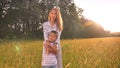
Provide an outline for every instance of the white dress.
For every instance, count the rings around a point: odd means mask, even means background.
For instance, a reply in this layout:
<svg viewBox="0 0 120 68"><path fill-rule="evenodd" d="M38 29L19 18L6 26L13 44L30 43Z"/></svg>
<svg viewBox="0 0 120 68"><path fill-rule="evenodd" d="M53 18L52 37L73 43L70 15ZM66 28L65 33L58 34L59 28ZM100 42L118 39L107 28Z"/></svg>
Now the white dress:
<svg viewBox="0 0 120 68"><path fill-rule="evenodd" d="M48 22L43 23L43 27L44 37L44 41L48 39L48 34L53 30L58 32L58 37L56 41L57 43L58 41L58 48L57 61L57 68L62 68L62 55L60 41L60 37L61 33L57 27L57 24L54 24L54 26L51 26L49 21L46 21Z"/></svg>

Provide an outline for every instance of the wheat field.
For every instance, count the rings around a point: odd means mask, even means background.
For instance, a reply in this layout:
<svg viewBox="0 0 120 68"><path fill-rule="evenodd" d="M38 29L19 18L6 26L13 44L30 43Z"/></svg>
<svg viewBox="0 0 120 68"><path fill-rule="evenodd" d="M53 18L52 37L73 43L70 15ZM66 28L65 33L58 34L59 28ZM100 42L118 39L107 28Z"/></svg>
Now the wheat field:
<svg viewBox="0 0 120 68"><path fill-rule="evenodd" d="M106 38L98 38L80 39L73 39L61 40L62 49L63 67L64 68L120 68L120 37L110 37ZM41 40L0 40L0 68L41 68L41 63L42 45L43 41Z"/></svg>

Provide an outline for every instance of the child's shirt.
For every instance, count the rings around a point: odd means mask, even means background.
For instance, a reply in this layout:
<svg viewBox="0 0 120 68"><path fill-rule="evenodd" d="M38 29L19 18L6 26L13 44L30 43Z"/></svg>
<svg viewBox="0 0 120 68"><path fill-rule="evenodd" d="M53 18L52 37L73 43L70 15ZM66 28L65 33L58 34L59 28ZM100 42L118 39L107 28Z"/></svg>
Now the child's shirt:
<svg viewBox="0 0 120 68"><path fill-rule="evenodd" d="M50 66L58 64L57 63L56 55L51 53L50 54L46 54L46 49L44 45L43 47L42 60L42 66ZM50 46L54 46L54 43L50 43ZM58 50L58 45L56 45L57 47ZM44 44L44 43L43 42L43 44Z"/></svg>

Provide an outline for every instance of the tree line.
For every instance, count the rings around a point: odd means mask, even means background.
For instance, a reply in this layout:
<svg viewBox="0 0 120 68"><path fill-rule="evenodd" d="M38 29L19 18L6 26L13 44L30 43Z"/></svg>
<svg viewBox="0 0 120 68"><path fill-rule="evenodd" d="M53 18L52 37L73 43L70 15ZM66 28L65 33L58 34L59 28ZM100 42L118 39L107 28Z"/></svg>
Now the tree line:
<svg viewBox="0 0 120 68"><path fill-rule="evenodd" d="M48 14L49 10L55 6L56 4L56 0L0 0L0 38L3 39L5 38L10 39L27 38L35 38L42 39L43 37L43 32L42 25L46 20L47 22ZM83 9L78 7L74 4L74 0L59 0L58 5L60 8L62 15L64 24L64 30L63 30L61 38L65 39L68 38L75 38L96 37L100 37L109 36L109 31L104 31L104 29L99 25L93 21L91 20L85 19L83 15L82 16Z"/></svg>

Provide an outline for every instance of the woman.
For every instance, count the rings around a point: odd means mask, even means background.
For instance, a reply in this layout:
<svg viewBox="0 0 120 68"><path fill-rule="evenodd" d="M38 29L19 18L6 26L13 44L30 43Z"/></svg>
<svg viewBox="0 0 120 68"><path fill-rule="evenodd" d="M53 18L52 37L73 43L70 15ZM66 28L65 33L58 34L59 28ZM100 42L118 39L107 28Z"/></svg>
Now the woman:
<svg viewBox="0 0 120 68"><path fill-rule="evenodd" d="M49 32L53 31L53 30L58 32L58 37L56 41L58 44L58 54L56 55L57 57L57 68L62 68L62 58L61 51L60 38L61 33L63 29L63 21L61 16L60 9L57 7L55 7L51 9L48 15L48 21L43 24L44 40L45 42L48 38L48 36Z"/></svg>

